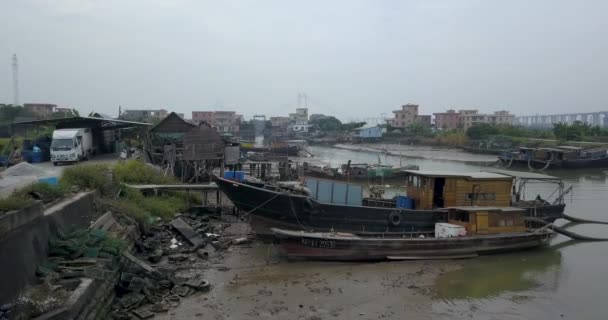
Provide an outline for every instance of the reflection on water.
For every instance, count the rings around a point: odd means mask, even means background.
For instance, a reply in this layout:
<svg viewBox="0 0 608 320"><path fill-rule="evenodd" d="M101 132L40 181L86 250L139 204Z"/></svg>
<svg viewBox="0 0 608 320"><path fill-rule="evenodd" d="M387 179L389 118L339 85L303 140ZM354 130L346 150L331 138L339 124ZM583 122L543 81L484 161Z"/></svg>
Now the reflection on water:
<svg viewBox="0 0 608 320"><path fill-rule="evenodd" d="M561 263L561 252L552 248L544 248L542 249L517 253L482 257L472 260L464 261L463 268L443 274L437 279L434 292L434 299L486 299L494 297L506 292L520 292L532 289L540 285L539 280L543 274L550 274L550 278L557 279ZM557 285L556 279L552 285Z"/></svg>

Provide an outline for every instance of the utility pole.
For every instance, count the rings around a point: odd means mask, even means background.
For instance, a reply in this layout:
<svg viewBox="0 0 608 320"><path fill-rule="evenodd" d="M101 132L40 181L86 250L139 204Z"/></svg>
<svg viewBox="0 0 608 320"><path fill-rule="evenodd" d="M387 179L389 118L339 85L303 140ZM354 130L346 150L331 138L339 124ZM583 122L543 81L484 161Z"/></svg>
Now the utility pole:
<svg viewBox="0 0 608 320"><path fill-rule="evenodd" d="M15 53L12 58L12 65L13 85L13 102L14 106L20 105L19 104L19 92L18 71L18 61L17 56Z"/></svg>

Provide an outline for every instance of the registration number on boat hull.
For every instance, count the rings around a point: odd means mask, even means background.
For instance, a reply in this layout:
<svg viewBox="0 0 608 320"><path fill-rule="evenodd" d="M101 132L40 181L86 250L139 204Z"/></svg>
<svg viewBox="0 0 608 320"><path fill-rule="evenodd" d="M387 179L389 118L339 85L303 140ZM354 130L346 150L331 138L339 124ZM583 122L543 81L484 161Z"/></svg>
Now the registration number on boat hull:
<svg viewBox="0 0 608 320"><path fill-rule="evenodd" d="M335 249L336 247L336 241L334 240L325 240L317 239L305 238L301 238L301 244L308 247L320 248Z"/></svg>

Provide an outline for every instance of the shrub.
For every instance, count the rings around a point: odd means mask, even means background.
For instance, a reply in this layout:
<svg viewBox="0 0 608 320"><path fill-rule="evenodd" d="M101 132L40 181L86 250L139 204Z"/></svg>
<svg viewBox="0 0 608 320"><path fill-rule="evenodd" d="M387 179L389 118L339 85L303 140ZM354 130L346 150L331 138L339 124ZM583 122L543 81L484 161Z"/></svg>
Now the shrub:
<svg viewBox="0 0 608 320"><path fill-rule="evenodd" d="M147 215L151 217L159 217L162 219L172 219L176 212L181 212L187 209L187 199L184 195L172 194L163 195L156 197L144 197L138 190L127 188L123 190L122 199L127 200L132 204L136 204L138 208L146 212Z"/></svg>
<svg viewBox="0 0 608 320"><path fill-rule="evenodd" d="M92 189L99 190L104 195L110 195L116 188L111 179L110 178L110 166L99 164L92 164L90 165L80 165L71 167L64 170L60 183L64 187L76 187L80 189Z"/></svg>
<svg viewBox="0 0 608 320"><path fill-rule="evenodd" d="M38 182L25 187L17 191L15 193L24 197L28 197L30 193L34 192L39 194L43 197L41 199L44 203L48 203L63 197L67 192L67 188L63 185L53 185L46 183L42 182Z"/></svg>
<svg viewBox="0 0 608 320"><path fill-rule="evenodd" d="M33 203L33 199L20 194L15 193L8 197L0 199L0 213L3 213L24 208Z"/></svg>
<svg viewBox="0 0 608 320"><path fill-rule="evenodd" d="M122 162L115 165L114 170L115 176L119 182L128 183L160 184L165 184L174 183L177 181L172 177L166 177L162 175L162 173L147 165L141 161L135 160L130 160Z"/></svg>

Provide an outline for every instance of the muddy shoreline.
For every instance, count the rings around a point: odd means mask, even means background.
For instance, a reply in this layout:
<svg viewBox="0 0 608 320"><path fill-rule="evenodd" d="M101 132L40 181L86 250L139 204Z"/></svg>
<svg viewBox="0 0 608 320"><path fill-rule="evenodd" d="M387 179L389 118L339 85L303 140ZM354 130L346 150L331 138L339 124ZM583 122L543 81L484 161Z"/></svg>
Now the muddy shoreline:
<svg viewBox="0 0 608 320"><path fill-rule="evenodd" d="M353 151L366 152L396 156L401 156L405 158L433 160L445 160L477 164L487 164L496 162L496 156L490 155L483 155L467 153L460 149L454 148L447 148L427 146L417 146L379 143L375 144L371 143L366 143L362 144L339 144L332 146L335 148Z"/></svg>
<svg viewBox="0 0 608 320"><path fill-rule="evenodd" d="M347 263L288 261L282 256L278 246L257 241L250 244L232 247L215 263L211 260L208 269L195 265L177 270L176 276L200 273L213 284L210 292L191 296L183 299L179 307L163 315L157 315L155 319L337 319L402 319L405 314L420 319L431 317L427 312L432 302L433 288L436 279L443 274L461 268L460 263L453 261L431 261L364 263ZM230 231L246 234L248 229L247 223L236 223L229 227Z"/></svg>

